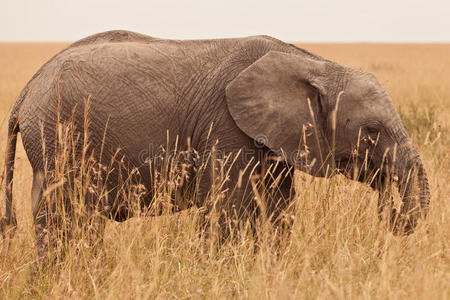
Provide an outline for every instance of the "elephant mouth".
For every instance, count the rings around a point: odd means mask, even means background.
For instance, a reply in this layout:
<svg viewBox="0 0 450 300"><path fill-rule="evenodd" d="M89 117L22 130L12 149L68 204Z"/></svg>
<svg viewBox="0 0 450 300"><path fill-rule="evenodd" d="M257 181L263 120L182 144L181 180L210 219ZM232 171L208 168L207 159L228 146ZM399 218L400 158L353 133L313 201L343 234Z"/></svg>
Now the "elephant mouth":
<svg viewBox="0 0 450 300"><path fill-rule="evenodd" d="M342 175L349 179L354 179L354 176L355 172L353 167L351 166L350 161L346 161L340 161L339 165L337 169L337 172Z"/></svg>
<svg viewBox="0 0 450 300"><path fill-rule="evenodd" d="M387 161L382 165L371 159L367 160L363 158L357 157L351 157L340 159L336 164L336 169L338 173L348 178L359 182L368 184L377 190L375 183L385 182L388 178L392 181L398 181L398 176L392 173L393 168Z"/></svg>
<svg viewBox="0 0 450 300"><path fill-rule="evenodd" d="M340 160L336 164L336 172L344 176L349 179L356 180L356 181L369 183L372 181L379 169L375 167L375 165L372 161L364 162L361 160L356 160L352 158L345 158Z"/></svg>

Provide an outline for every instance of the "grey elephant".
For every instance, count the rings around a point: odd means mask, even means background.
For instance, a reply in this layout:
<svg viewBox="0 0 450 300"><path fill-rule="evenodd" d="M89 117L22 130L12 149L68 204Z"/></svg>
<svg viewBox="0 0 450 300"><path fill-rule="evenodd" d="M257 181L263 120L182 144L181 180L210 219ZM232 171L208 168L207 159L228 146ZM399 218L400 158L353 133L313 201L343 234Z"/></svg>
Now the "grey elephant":
<svg viewBox="0 0 450 300"><path fill-rule="evenodd" d="M295 46L268 36L205 40L175 40L161 39L127 31L110 31L91 36L71 44L43 65L22 91L13 108L9 119L6 182L6 225L15 222L12 206L12 183L16 138L20 130L25 150L33 170L32 203L38 234L47 226L45 214L38 214L46 181L46 170L55 169L56 124L73 119L78 133L83 134L85 99L89 98L89 139L92 151L100 161L109 162L120 148L128 168L138 170L138 180L149 190L144 205L151 205L152 175L145 163L160 146L173 147L176 139L178 149L195 149L196 157L203 157L212 146L217 153L233 156L234 163L230 167L224 188L223 210L229 216L245 219L262 212L248 183L255 178L264 178L272 189L271 196L266 199L264 212L275 224L294 196L292 185L294 170L300 170L316 176L329 177L338 172L353 174L352 179L367 182L382 194L389 180L397 179L399 188L403 191L403 202L400 210L390 207L394 229L402 226L402 231L410 232L428 209L430 197L428 181L423 165L387 93L374 75L327 60ZM203 206L213 183L211 174L214 168L211 163L198 178L197 188L192 205ZM105 215L120 222L130 216L127 206L117 202L106 204ZM117 176L111 176L107 183L112 192L117 184ZM268 167L272 168L271 176L265 176ZM193 173L199 166L191 162ZM168 139L168 133L178 138ZM381 200L380 209L386 204Z"/></svg>

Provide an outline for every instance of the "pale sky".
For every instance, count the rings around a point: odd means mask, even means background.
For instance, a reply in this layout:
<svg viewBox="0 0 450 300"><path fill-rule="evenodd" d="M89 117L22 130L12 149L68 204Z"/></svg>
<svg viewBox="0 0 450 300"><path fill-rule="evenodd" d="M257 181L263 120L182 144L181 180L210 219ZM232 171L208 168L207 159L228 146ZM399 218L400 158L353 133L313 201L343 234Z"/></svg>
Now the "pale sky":
<svg viewBox="0 0 450 300"><path fill-rule="evenodd" d="M0 41L73 41L98 32L114 29L126 29L157 37L185 39L232 37L266 34L286 41L363 42L450 42L450 0L304 0L248 0L227 0L223 1L205 0L119 0L0 0Z"/></svg>

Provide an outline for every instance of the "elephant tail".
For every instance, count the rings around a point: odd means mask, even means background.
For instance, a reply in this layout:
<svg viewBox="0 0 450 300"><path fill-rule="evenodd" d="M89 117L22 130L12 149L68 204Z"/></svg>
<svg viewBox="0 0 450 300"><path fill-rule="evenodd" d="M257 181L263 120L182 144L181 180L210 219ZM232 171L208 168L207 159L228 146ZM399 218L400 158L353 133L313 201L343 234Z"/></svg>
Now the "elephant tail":
<svg viewBox="0 0 450 300"><path fill-rule="evenodd" d="M6 173L5 189L6 193L6 207L5 218L1 220L0 227L0 231L3 231L4 227L8 225L17 225L15 213L12 207L12 197L13 177L15 158L16 147L17 141L17 137L19 130L19 111L23 101L20 97L13 107L8 124L8 136L6 150L6 157L5 161Z"/></svg>

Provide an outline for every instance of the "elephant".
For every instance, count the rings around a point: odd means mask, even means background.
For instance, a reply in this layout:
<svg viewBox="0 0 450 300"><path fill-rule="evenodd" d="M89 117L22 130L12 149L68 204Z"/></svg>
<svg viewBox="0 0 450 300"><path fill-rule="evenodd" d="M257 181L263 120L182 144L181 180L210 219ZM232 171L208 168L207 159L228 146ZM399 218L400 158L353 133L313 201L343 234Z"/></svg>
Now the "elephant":
<svg viewBox="0 0 450 300"><path fill-rule="evenodd" d="M173 40L157 38L129 31L117 30L93 35L75 42L57 54L41 67L22 91L12 109L8 125L8 141L6 163L6 211L5 224L14 224L15 220L12 204L12 181L17 136L20 131L26 153L33 169L32 206L38 235L49 225L38 213L46 183L46 171L55 169L55 146L58 124L72 120L75 124L75 131L83 137L84 112L89 111L88 138L91 151L98 161L105 164L120 152L128 170L137 170L137 181L147 189L142 205L152 205L152 175L146 163L162 147L188 150L190 172L197 182L194 201L174 211L193 206L209 208L206 200L213 184L214 164L208 163L201 174L196 172L211 149L223 156L231 155L234 162L229 168L224 185L221 209L225 215L245 220L264 213L275 224L295 196L292 182L296 170L320 177L330 177L338 173L348 174L355 180L368 183L380 193L380 209L389 208L393 229L406 233L412 232L419 219L425 217L429 208L430 194L427 176L422 162L388 94L374 74L333 62L293 45L268 36L201 40ZM105 206L105 216L122 222L130 216L129 209L118 201ZM397 181L402 194L402 206L395 208L383 195L389 182ZM258 179L272 188L261 211L256 190L248 187ZM112 193L117 182L117 173L106 182Z"/></svg>

